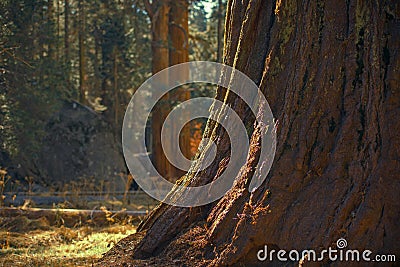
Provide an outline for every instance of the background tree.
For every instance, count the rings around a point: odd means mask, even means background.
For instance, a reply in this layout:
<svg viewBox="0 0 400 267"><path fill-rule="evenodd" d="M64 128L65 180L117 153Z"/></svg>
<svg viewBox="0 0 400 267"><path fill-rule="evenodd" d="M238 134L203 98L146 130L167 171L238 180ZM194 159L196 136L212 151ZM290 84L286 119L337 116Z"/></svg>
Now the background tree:
<svg viewBox="0 0 400 267"><path fill-rule="evenodd" d="M69 15L70 11L69 4L69 0L64 0L64 41L64 49L65 62L67 66L69 63ZM58 11L61 12L61 10Z"/></svg>
<svg viewBox="0 0 400 267"><path fill-rule="evenodd" d="M144 0L146 10L151 20L152 30L152 70L153 74L173 65L189 61L189 43L188 39L189 33L188 19L189 15L189 2L186 0L173 1L165 0L150 1ZM184 173L168 162L163 150L161 143L161 130L163 123L171 108L173 102L182 102L190 98L190 92L186 87L182 87L175 90L173 94L169 93L164 96L154 108L152 115L152 120L151 124L152 130L152 159L159 173L168 179L174 181ZM190 157L190 145L189 141L190 131L190 127L184 127L181 133L181 141L180 141L182 152L188 157ZM163 77L166 84L168 81L168 77ZM172 152L175 148L171 147ZM168 146L173 144L164 144Z"/></svg>
<svg viewBox="0 0 400 267"><path fill-rule="evenodd" d="M44 127L52 116L60 109L65 100L75 100L92 108L103 116L115 130L116 142L120 142L119 134L125 107L137 87L151 74L150 63L151 49L146 44L150 38L149 33L149 23L141 1L123 1L119 2L102 0L88 2L83 0L63 0L41 1L19 0L17 1L0 1L2 7L1 26L0 59L2 64L1 89L1 121L0 134L2 142L1 151L13 159L12 165L21 165L33 171L30 175L41 176L35 170L34 163L43 138L46 133ZM3 167L6 163L0 162Z"/></svg>
<svg viewBox="0 0 400 267"><path fill-rule="evenodd" d="M221 62L222 49L223 43L225 14L226 8L226 0L222 0L220 1L215 1L211 7L210 13L206 12L205 4L209 5L208 1L196 1L192 2L190 7L191 9L189 20L190 28L189 38L190 46L190 60L205 60Z"/></svg>
<svg viewBox="0 0 400 267"><path fill-rule="evenodd" d="M217 16L216 14L217 18L217 62L221 62L222 58L223 38L223 19L225 10L224 5L222 0L218 0L217 11L216 10Z"/></svg>
<svg viewBox="0 0 400 267"><path fill-rule="evenodd" d="M84 0L80 0L78 1L79 23L78 21L79 27L79 34L78 32L79 38L79 100L82 104L86 102L86 89L87 91L86 84L87 77L86 72L86 49L85 40L86 34L85 5Z"/></svg>
<svg viewBox="0 0 400 267"><path fill-rule="evenodd" d="M171 66L189 61L189 4L188 0L179 0L177 1L171 1L170 4L171 8L169 18L169 37L170 41L169 50L169 64ZM190 128L190 123L185 125L180 133L179 145L183 155L190 159L192 155L190 151L190 135L191 137ZM191 98L191 93L188 85L184 85L175 89L175 90L171 92L170 97L174 102L183 102ZM171 171L173 177L178 177L183 176L184 172L172 166ZM185 78L189 78L189 71L185 73L180 73L180 77ZM173 131L178 133L178 129L173 124ZM190 114L182 113L182 116L189 117ZM176 145L173 149L179 149ZM175 134L171 135L175 137Z"/></svg>
<svg viewBox="0 0 400 267"><path fill-rule="evenodd" d="M44 134L43 128L49 117L60 105L60 99L71 97L74 93L67 85L66 78L64 74L64 64L57 62L56 58L52 56L57 43L57 39L53 17L53 9L48 7L53 1L1 1L2 9L1 24L0 59L2 64L1 87L0 93L1 121L2 151L10 156L16 164L24 162L28 170L33 168L33 162L37 156L37 151L40 145L40 141Z"/></svg>
<svg viewBox="0 0 400 267"><path fill-rule="evenodd" d="M400 170L400 163L397 156L400 145L398 119L400 102L398 70L400 66L400 59L398 55L400 18L398 2L392 1L375 2L361 1L313 1L306 5L299 1L229 1L225 26L224 63L241 70L257 83L267 97L279 124L277 150L274 164L264 184L251 194L247 188L258 161L267 159L259 158L261 134L260 125L255 124L252 130L251 144L247 162L238 173L233 188L220 200L202 208L183 208L160 204L139 227L138 233L123 240L104 256L99 265L120 264L134 261L135 266L150 264L168 265L176 263L199 266L264 265L257 260L257 251L267 244L275 249L305 249L334 247L338 238L345 237L352 248L367 248L377 253L400 253L397 243L400 233L397 224L398 219L400 182L397 174ZM209 122L205 137L216 131L218 151L214 164L195 177L189 176L180 182L192 186L210 182L224 169L229 158L229 141L219 125ZM252 120L249 111L226 90L218 89L216 98L226 102L245 120ZM262 107L257 116L264 115Z"/></svg>
<svg viewBox="0 0 400 267"><path fill-rule="evenodd" d="M57 113L65 101L76 101L89 107L99 114L113 129L116 143L120 143L120 132L123 115L130 97L146 78L152 74L152 60L155 72L170 65L189 60L216 60L216 39L214 13L208 13L204 1L189 2L185 1L172 2L164 1L168 10L175 14L164 18L163 23L155 24L156 19L150 19L145 7L146 1L136 0L113 1L107 0L46 0L42 1L22 0L13 1L4 0L0 2L3 12L0 20L2 21L0 51L2 73L1 80L1 128L2 152L10 156L15 162L10 165L31 165L30 169L34 170L33 158L37 158L46 131L44 127L52 116ZM189 90L183 90L184 94L178 93L164 101L168 108L163 110L167 112L171 106L188 98ZM206 85L196 85L190 87L190 95L214 94L214 90ZM188 144L180 143L185 155L190 157L194 154L189 152ZM159 1L152 1L152 8L157 12ZM198 136L199 133L190 132L182 135ZM178 171L167 164L170 173ZM183 173L177 172L171 176L178 177ZM153 36L157 31L163 38ZM198 127L193 131L201 131L202 127ZM10 164L0 162L3 167ZM154 16L158 17L160 13L155 12ZM36 176L40 176L39 172L34 171ZM17 158L23 155L24 160ZM195 144L200 140L192 140ZM148 135L151 140L151 130ZM155 119L159 113L155 112Z"/></svg>

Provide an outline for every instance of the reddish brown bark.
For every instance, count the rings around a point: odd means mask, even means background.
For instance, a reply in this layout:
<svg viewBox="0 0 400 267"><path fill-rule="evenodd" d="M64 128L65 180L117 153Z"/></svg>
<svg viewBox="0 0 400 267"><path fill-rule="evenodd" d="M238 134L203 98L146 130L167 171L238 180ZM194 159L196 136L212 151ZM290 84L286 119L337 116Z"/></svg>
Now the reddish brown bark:
<svg viewBox="0 0 400 267"><path fill-rule="evenodd" d="M170 1L169 28L170 45L169 50L169 64L171 66L189 61L189 49L188 36L189 32L188 23L188 8L189 4L187 0ZM186 125L182 130L180 134L180 148L182 152L187 158L191 159L190 144L190 126ZM181 102L190 99L190 92L187 86L181 86L170 93L170 99L174 101ZM169 171L172 177L176 179L184 175L183 171L171 165ZM187 71L184 73L180 73L179 77L170 77L177 80L187 78L189 77L189 72ZM178 132L177 125L173 124L173 131L177 133ZM189 114L182 113L182 116L188 118ZM171 150L174 151L179 147L172 147ZM171 136L175 136L174 132Z"/></svg>
<svg viewBox="0 0 400 267"><path fill-rule="evenodd" d="M152 42L152 73L154 74L168 67L169 67L168 27L169 21L169 15L170 9L168 0L161 0L153 1L151 4L145 0L146 8L151 20ZM170 177L170 165L163 152L161 144L161 133L162 125L169 111L169 95L167 94L159 102L152 113L152 122L151 126L152 130L152 154L153 162L160 174L165 177ZM166 74L164 80L167 85L168 82L168 76Z"/></svg>
<svg viewBox="0 0 400 267"><path fill-rule="evenodd" d="M163 69L167 68L169 65L168 32L169 14L170 9L168 0L158 0L153 2L151 6L150 5L148 9L149 15L151 19L152 41L152 72L156 73Z"/></svg>
<svg viewBox="0 0 400 267"><path fill-rule="evenodd" d="M189 61L188 46L188 0L182 0L174 1L160 0L151 2L145 0L145 5L152 22L152 70L153 74L173 65ZM185 173L183 171L173 166L167 159L161 144L161 129L166 117L171 109L170 104L171 101L182 102L190 98L190 91L183 86L165 95L156 106L152 114L152 155L154 164L161 175L171 181L175 181ZM181 133L180 146L183 154L189 158L191 157L189 141L190 133L190 127L184 127ZM165 83L170 79L180 79L188 76L188 73L181 73L179 77L164 77ZM171 143L164 144L164 146L170 146L169 151L174 151L179 148ZM173 125L173 131L177 131L177 125Z"/></svg>
<svg viewBox="0 0 400 267"><path fill-rule="evenodd" d="M400 216L400 182L398 174L400 170L400 124L397 118L400 113L400 97L399 82L400 4L394 1L371 2L367 1L277 1L249 0L245 1L229 1L225 33L224 62L242 71L255 81L266 96L279 123L277 150L273 166L265 183L252 194L246 189L259 159L260 145L260 130L255 126L251 139L251 147L246 164L237 175L238 180L230 191L218 202L202 208L180 208L162 204L151 213L138 229L139 233L123 240L102 258L99 265L132 263L136 266L152 265L165 266L185 265L190 266L262 266L266 263L257 261L257 251L266 244L275 249L321 249L335 246L336 240L341 237L346 238L351 249L369 249L375 253L394 254L399 258L400 250L397 243L400 238L398 223ZM207 127L208 136L217 135L218 155L213 165L185 183L194 186L212 181L223 171L229 158L228 138L219 127L210 122ZM251 120L248 110L231 94L226 100L243 119ZM225 99L226 91L218 89L217 99ZM260 108L258 116L264 115Z"/></svg>
<svg viewBox="0 0 400 267"><path fill-rule="evenodd" d="M189 56L188 49L189 51L188 36L189 31L188 26L188 6L189 4L187 0L178 0L176 1L171 1L170 5L169 24L170 47L169 52L169 63L171 66L177 64L189 61Z"/></svg>

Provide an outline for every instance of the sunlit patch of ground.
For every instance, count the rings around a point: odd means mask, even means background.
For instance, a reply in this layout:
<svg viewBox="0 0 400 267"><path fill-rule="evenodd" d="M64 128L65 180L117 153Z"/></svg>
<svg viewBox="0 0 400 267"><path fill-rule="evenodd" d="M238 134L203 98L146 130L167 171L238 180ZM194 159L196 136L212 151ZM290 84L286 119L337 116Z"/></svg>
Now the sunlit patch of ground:
<svg viewBox="0 0 400 267"><path fill-rule="evenodd" d="M11 232L6 229L0 229L0 266L90 266L116 243L121 239L136 232L136 227L131 225L123 225L121 226L113 226L97 228L84 226L79 228L51 227L45 230L35 230L23 232Z"/></svg>

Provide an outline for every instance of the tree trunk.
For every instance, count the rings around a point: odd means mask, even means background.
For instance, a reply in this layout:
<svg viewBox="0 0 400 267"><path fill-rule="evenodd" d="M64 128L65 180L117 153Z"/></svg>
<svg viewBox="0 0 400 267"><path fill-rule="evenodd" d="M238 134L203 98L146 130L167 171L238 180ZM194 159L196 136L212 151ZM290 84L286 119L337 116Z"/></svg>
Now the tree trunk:
<svg viewBox="0 0 400 267"><path fill-rule="evenodd" d="M86 104L86 70L85 39L85 15L84 0L79 0L78 4L79 6L79 102L83 104Z"/></svg>
<svg viewBox="0 0 400 267"><path fill-rule="evenodd" d="M57 22L57 32L56 37L57 35L56 41L57 39L56 46L56 60L58 61L60 58L60 42L57 40L61 40L60 30L61 26L60 23L61 19L60 2L59 0L56 0L56 4Z"/></svg>
<svg viewBox="0 0 400 267"><path fill-rule="evenodd" d="M266 264L257 260L257 252L267 244L269 248L291 250L336 248L335 241L342 237L347 240L351 249L368 249L376 253L399 255L400 230L398 226L400 205L399 157L400 153L400 124L398 118L400 104L399 79L400 58L399 51L400 5L394 1L373 2L356 0L342 1L270 1L258 0L236 1L230 0L228 4L225 31L224 62L244 72L259 85L265 95L278 122L277 147L274 163L266 181L252 194L247 189L248 179L253 174L260 152L260 131L256 126L253 130L248 160L241 170L232 189L219 201L201 208L183 208L160 204L138 228L138 233L122 240L100 260L99 266L121 266L128 261L134 265L171 266L177 265L196 266L261 266ZM213 165L188 182L192 186L208 183L225 168L229 155L228 136L210 121L206 130L217 134L218 153ZM250 120L248 114L228 91L218 89L216 98L224 100L243 118Z"/></svg>
<svg viewBox="0 0 400 267"><path fill-rule="evenodd" d="M48 57L51 59L56 59L54 51L54 45L56 41L56 40L54 32L54 5L53 0L48 0L47 7L48 5L47 15L48 33L49 39L47 40L48 46Z"/></svg>
<svg viewBox="0 0 400 267"><path fill-rule="evenodd" d="M101 70L102 70L100 62L101 56L101 48L102 36L100 27L98 25L94 25L93 35L94 37L94 53L93 64L94 74L93 89L102 91L102 79Z"/></svg>
<svg viewBox="0 0 400 267"><path fill-rule="evenodd" d="M118 51L117 47L114 47L113 50L113 91L114 99L113 103L114 109L114 118L115 132L115 136L120 136L119 112L120 104L119 96L118 79Z"/></svg>
<svg viewBox="0 0 400 267"><path fill-rule="evenodd" d="M189 4L187 0L170 1L169 28L169 37L170 41L169 54L169 65L171 66L189 61L189 51L188 37L189 33L188 22L188 6ZM180 134L180 147L183 154L189 159L191 158L190 145L190 126L187 124L182 130ZM187 86L181 86L170 93L170 99L174 101L183 102L190 99L190 92ZM183 171L173 166L167 162L169 166L170 176L176 179L184 175ZM180 78L189 78L189 72L184 73L180 73ZM172 146L171 151L179 149L177 146ZM173 125L173 131L177 132L177 125ZM190 114L184 114L182 111L182 116L188 118ZM173 132L171 136L176 136ZM177 80L179 77L176 77Z"/></svg>
<svg viewBox="0 0 400 267"><path fill-rule="evenodd" d="M187 0L179 0L175 1L171 1L170 5L169 24L170 47L169 48L169 65L173 65L178 64L189 61L189 57L188 48L189 50L188 37L189 32L188 25L188 6L189 4Z"/></svg>
<svg viewBox="0 0 400 267"><path fill-rule="evenodd" d="M147 10L151 20L152 42L152 73L154 74L164 69L169 67L168 29L169 19L169 13L170 9L168 0L159 0L155 1L151 4L145 0ZM169 111L169 96L167 93L155 107L152 113L152 122L151 126L152 132L152 155L153 163L158 171L162 176L170 178L170 170L169 172L170 165L163 152L161 141L161 133L162 125ZM166 75L163 79L166 85L168 82L168 76Z"/></svg>
<svg viewBox="0 0 400 267"><path fill-rule="evenodd" d="M169 13L170 9L168 0L158 0L153 2L152 7L151 23L152 27L152 72L156 73L168 67L169 65L168 31L169 19Z"/></svg>
<svg viewBox="0 0 400 267"><path fill-rule="evenodd" d="M188 61L188 0L182 0L177 1L161 0L151 2L144 0L146 9L150 17L152 26L152 73L154 74L170 66ZM177 101L181 102L190 98L190 92L183 86L177 89L173 94L167 93L159 102L155 107L152 113L152 153L153 163L160 174L167 179L174 182L185 173L172 165L167 159L161 144L161 131L163 123L170 110L170 101ZM190 127L184 127L181 134L180 144L183 154L190 158L190 147L189 143ZM172 151L177 148L170 143L163 146L171 146L169 150ZM165 76L164 80L167 85L169 77ZM188 74L181 73L184 76Z"/></svg>
<svg viewBox="0 0 400 267"><path fill-rule="evenodd" d="M223 38L223 30L222 26L224 12L222 4L222 0L218 0L217 22L217 62L221 62L222 60L222 56Z"/></svg>
<svg viewBox="0 0 400 267"><path fill-rule="evenodd" d="M69 0L65 0L64 3L64 47L65 63L68 68L69 62L69 21Z"/></svg>

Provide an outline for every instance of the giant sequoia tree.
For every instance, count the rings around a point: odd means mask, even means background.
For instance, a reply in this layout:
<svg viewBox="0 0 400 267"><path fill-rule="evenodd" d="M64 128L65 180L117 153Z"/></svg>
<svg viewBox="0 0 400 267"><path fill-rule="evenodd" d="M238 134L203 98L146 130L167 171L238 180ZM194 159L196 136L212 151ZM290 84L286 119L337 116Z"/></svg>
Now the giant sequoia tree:
<svg viewBox="0 0 400 267"><path fill-rule="evenodd" d="M188 24L188 10L189 2L186 0L159 0L151 1L145 0L144 2L146 9L151 21L152 49L152 73L154 74L173 65L189 61L188 44L189 29ZM178 101L182 102L190 98L190 91L180 88L173 94L166 94L155 108L152 114L152 155L153 161L159 172L169 180L174 181L183 173L169 163L163 152L161 142L161 128L170 108L169 101ZM190 127L184 127L181 141L181 145L184 155L190 156L190 147L189 143ZM168 77L164 77L163 82L168 83Z"/></svg>
<svg viewBox="0 0 400 267"><path fill-rule="evenodd" d="M247 163L242 167L231 190L220 200L201 208L183 208L161 204L140 225L137 234L125 238L103 257L99 264L106 266L132 262L136 266L147 264L165 266L222 266L226 265L249 266L260 264L257 260L256 252L266 244L276 248L292 249L329 248L340 237L346 238L351 248L369 249L376 253L399 253L400 163L400 124L398 120L400 113L399 71L400 5L395 1L363 1L359 0L337 1L300 1L230 0L227 5L224 51L224 63L241 70L257 83L265 95L278 122L277 135L277 150L273 166L264 184L252 193L246 189L259 159L261 130L254 124ZM229 139L220 126L209 121L205 135L217 134L218 155L212 166L193 177L188 175L186 182L192 186L209 183L223 171L229 158ZM218 88L216 97L230 105L245 121L254 120L247 109L228 91ZM260 108L258 116L264 115Z"/></svg>

